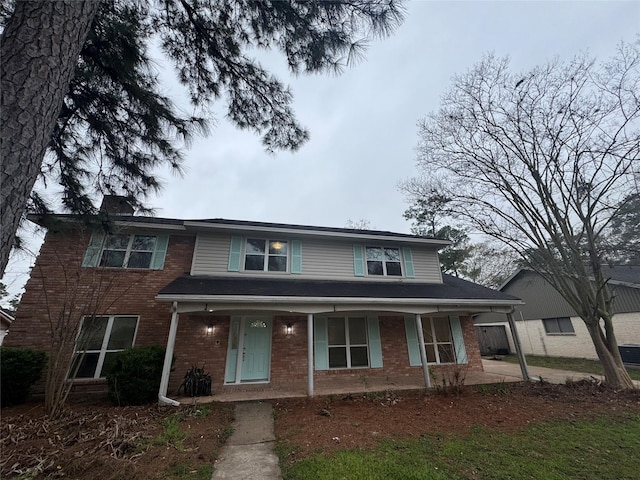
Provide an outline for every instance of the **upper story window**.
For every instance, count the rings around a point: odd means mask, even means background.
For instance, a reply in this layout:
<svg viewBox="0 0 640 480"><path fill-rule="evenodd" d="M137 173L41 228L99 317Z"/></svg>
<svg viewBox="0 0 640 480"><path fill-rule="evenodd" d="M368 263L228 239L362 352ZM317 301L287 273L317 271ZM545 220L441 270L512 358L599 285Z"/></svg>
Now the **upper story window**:
<svg viewBox="0 0 640 480"><path fill-rule="evenodd" d="M105 240L100 259L99 265L105 267L134 268L141 268L146 269L150 268L152 258L156 243L156 237L143 235L108 235Z"/></svg>
<svg viewBox="0 0 640 480"><path fill-rule="evenodd" d="M279 240L247 239L245 250L245 270L254 271L287 272L288 256L288 246L287 241Z"/></svg>
<svg viewBox="0 0 640 480"><path fill-rule="evenodd" d="M100 378L105 376L114 357L118 352L132 347L138 323L138 316L113 316L87 316L83 318L75 349L74 361L69 374L69 378Z"/></svg>
<svg viewBox="0 0 640 480"><path fill-rule="evenodd" d="M81 266L86 267L105 267L162 270L164 265L169 237L168 235L125 234L106 235L100 232L93 232Z"/></svg>
<svg viewBox="0 0 640 480"><path fill-rule="evenodd" d="M394 276L402 276L400 249L398 248L380 247L366 246L365 250L367 270L367 275Z"/></svg>

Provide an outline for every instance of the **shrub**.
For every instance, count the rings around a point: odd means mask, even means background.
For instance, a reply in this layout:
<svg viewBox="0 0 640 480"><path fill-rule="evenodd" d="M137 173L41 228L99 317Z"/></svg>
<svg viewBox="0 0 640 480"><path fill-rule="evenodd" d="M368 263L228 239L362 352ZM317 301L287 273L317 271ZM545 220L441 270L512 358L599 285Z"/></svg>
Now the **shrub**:
<svg viewBox="0 0 640 480"><path fill-rule="evenodd" d="M0 385L1 399L1 404L3 407L25 403L27 399L32 385L41 378L42 372L46 363L46 356L44 352L27 348L20 348L0 347L0 375L1 381Z"/></svg>
<svg viewBox="0 0 640 480"><path fill-rule="evenodd" d="M118 405L140 405L151 403L157 399L161 378L165 352L164 348L160 346L134 347L120 352L115 355L106 375L109 399Z"/></svg>
<svg viewBox="0 0 640 480"><path fill-rule="evenodd" d="M184 394L188 396L211 396L211 384L212 382L211 377L204 369L204 365L200 367L193 365L187 372L186 372L182 383L178 391L184 388Z"/></svg>

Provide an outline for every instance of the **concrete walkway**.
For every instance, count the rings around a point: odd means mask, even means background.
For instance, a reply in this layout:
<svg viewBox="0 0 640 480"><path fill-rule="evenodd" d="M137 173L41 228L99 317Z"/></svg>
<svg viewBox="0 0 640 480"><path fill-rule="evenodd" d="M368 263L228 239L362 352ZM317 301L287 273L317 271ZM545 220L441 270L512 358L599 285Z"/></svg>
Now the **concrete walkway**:
<svg viewBox="0 0 640 480"><path fill-rule="evenodd" d="M278 458L274 452L275 440L273 413L271 404L264 402L243 402L235 404L235 421L233 425L234 431L227 443L222 449L219 459L215 462L212 480L223 479L246 480L278 480L282 479Z"/></svg>
<svg viewBox="0 0 640 480"><path fill-rule="evenodd" d="M543 367L537 367L528 365L528 371L532 381L538 381L542 380L551 383L564 384L568 379L575 381L594 378L598 380L605 380L602 375L571 371L554 369ZM486 373L501 379L496 381L515 382L522 381L522 376L519 364L515 364L503 361L487 359L483 358L482 361L485 375ZM635 387L640 388L640 381L634 381Z"/></svg>

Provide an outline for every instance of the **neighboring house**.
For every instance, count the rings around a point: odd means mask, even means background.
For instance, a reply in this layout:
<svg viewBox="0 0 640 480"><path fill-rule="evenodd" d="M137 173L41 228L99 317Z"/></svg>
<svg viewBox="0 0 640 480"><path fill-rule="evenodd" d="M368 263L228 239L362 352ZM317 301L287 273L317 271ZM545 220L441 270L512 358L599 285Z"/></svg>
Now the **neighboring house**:
<svg viewBox="0 0 640 480"><path fill-rule="evenodd" d="M334 389L376 382L390 388L427 381L429 370L458 365L475 370L483 370L471 316L490 311L509 312L520 300L512 296L440 273L437 250L448 242L411 235L388 232L215 219L185 220L137 216L120 207L107 224L87 233L72 215L29 217L49 229L19 307L10 338L13 344L47 349L50 342L49 313L61 311L63 300L73 297L77 306L69 316L79 322L90 343L78 348L78 371L75 388L94 389L104 384L104 372L113 354L128 347L155 344L166 346L175 365L166 362L160 400L170 402L164 395L175 393L190 365L203 366L211 374L214 393L233 391L258 392L263 397L297 394L329 393Z"/></svg>
<svg viewBox="0 0 640 480"><path fill-rule="evenodd" d="M524 301L524 305L517 306L513 315L524 354L558 356L597 359L596 352L584 322L552 286L536 273L525 269L520 269L501 286L500 290L505 293L519 297ZM632 344L640 344L640 266L615 266L604 268L603 273L609 279L609 286L614 296L613 307L614 314L613 321L615 334L619 345ZM498 353L497 349L508 349L513 352L513 341L503 316L490 313L484 313L475 318L476 329L482 354L488 355Z"/></svg>
<svg viewBox="0 0 640 480"><path fill-rule="evenodd" d="M2 345L5 337L9 332L9 328L14 320L13 313L3 308L0 308L0 345Z"/></svg>

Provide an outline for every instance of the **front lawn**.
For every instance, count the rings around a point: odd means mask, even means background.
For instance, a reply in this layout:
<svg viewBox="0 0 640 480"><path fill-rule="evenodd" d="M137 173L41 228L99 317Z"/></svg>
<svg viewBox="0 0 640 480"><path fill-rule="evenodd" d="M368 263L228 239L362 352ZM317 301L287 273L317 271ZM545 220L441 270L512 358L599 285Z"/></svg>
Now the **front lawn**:
<svg viewBox="0 0 640 480"><path fill-rule="evenodd" d="M604 374L603 368L599 361L579 358L538 356L532 355L526 355L527 364L531 366L543 367L602 375ZM640 369L636 368L627 368L628 373L633 380L640 380ZM518 363L518 359L516 355L503 356L503 360L512 363Z"/></svg>
<svg viewBox="0 0 640 480"><path fill-rule="evenodd" d="M508 432L478 427L467 433L426 433L420 438L408 440L383 440L373 448L341 450L330 454L317 453L292 463L285 461L291 447L281 442L279 449L284 480L323 479L375 480L392 479L438 480L443 479L537 479L553 480L590 479L610 480L637 479L640 465L640 414L628 412L621 414L600 414L589 420L551 420L535 424L514 432Z"/></svg>

